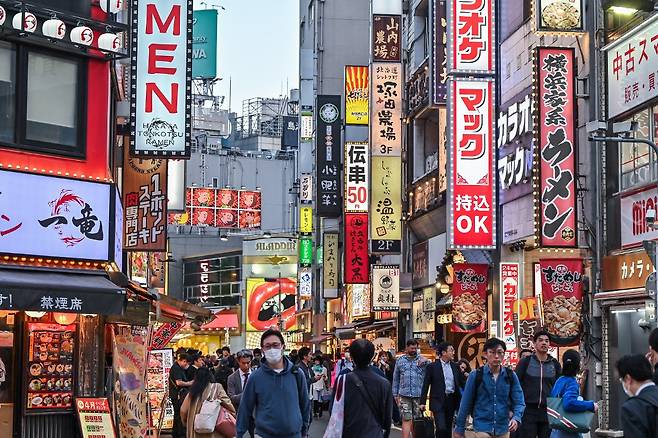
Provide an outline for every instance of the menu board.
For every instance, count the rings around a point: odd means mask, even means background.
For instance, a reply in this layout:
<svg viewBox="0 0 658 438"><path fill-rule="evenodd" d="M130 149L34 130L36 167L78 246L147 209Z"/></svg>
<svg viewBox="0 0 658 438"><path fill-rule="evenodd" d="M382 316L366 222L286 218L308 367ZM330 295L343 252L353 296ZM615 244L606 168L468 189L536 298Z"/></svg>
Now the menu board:
<svg viewBox="0 0 658 438"><path fill-rule="evenodd" d="M67 410L72 408L74 380L73 356L75 339L76 325L72 324L65 326L57 324L31 323L28 326L28 365L26 371L27 375L26 406L27 411L60 410Z"/></svg>
<svg viewBox="0 0 658 438"><path fill-rule="evenodd" d="M146 386L149 400L150 422L150 427L158 429L171 429L173 426L174 414L172 402L166 399L168 394L168 382L170 369L173 364L173 349L161 349L159 350L152 350L149 352L147 372L147 382ZM164 402L164 417L160 425L162 414L163 400Z"/></svg>
<svg viewBox="0 0 658 438"><path fill-rule="evenodd" d="M112 419L112 416L107 398L76 398L76 411L77 411L83 438L114 438L117 436Z"/></svg>

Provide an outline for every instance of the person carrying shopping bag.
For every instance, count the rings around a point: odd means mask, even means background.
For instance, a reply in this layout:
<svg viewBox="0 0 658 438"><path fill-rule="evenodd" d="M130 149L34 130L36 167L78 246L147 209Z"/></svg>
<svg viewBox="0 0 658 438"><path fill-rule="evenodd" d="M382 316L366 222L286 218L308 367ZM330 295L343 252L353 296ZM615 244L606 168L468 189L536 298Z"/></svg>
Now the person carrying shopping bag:
<svg viewBox="0 0 658 438"><path fill-rule="evenodd" d="M220 383L212 383L211 373L209 369L204 367L199 369L196 374L194 382L181 407L181 418L183 423L186 427L186 438L234 438L234 433L226 435L216 431L208 433L201 433L196 431L195 423L197 423L196 418L201 412L205 401L213 401L218 400L221 406L219 413L218 418L228 420L224 422L232 423L234 430L236 411L232 404L230 398ZM214 422L219 423L220 419Z"/></svg>
<svg viewBox="0 0 658 438"><path fill-rule="evenodd" d="M555 417L563 415L566 420L570 413L597 412L598 408L597 404L592 401L583 400L580 394L579 385L576 376L580 370L581 357L578 351L571 349L563 353L562 376L558 378L553 387L549 398L561 398L561 409L554 409L553 403L557 406L557 400L553 402L549 399L547 409L552 428L550 438L581 438L581 432L569 430L558 429L553 427L557 422Z"/></svg>

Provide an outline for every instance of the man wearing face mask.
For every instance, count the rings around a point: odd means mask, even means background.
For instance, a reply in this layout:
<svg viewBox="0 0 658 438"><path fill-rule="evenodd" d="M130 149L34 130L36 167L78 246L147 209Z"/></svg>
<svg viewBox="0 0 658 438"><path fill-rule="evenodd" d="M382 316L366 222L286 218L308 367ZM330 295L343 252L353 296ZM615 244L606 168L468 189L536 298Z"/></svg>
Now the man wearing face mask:
<svg viewBox="0 0 658 438"><path fill-rule="evenodd" d="M643 354L624 356L617 362L616 366L620 381L624 391L629 398L622 406L621 411L622 428L624 433L623 437L644 438L654 438L658 425L658 389L652 380L653 371L650 362Z"/></svg>
<svg viewBox="0 0 658 438"><path fill-rule="evenodd" d="M285 344L282 334L278 330L268 329L261 337L261 348L264 354L260 368L252 372L242 394L237 421L237 437L242 438L249 428L249 420L253 413L255 424L255 436L263 438L307 438L310 418L310 403L307 383L303 372L292 364L290 360L283 356Z"/></svg>

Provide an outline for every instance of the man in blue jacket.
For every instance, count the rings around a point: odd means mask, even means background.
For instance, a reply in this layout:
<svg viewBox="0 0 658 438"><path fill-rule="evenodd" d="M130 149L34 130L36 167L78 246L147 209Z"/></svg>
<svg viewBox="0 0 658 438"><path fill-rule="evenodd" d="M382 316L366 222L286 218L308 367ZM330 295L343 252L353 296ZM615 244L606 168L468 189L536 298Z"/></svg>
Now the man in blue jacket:
<svg viewBox="0 0 658 438"><path fill-rule="evenodd" d="M286 345L282 334L277 330L269 329L261 337L261 346L264 356L260 368L253 372L248 380L241 399L237 421L237 437L242 438L249 428L249 420L252 414L255 421L255 435L264 438L307 438L310 418L310 405L307 382L303 372L282 355Z"/></svg>
<svg viewBox="0 0 658 438"><path fill-rule="evenodd" d="M510 433L518 429L525 407L523 392L516 374L509 368L501 366L506 347L504 342L494 337L486 341L484 348L487 364L469 375L460 405L453 436L457 438L464 438L466 419L468 415L473 415L473 426L476 438L508 438Z"/></svg>

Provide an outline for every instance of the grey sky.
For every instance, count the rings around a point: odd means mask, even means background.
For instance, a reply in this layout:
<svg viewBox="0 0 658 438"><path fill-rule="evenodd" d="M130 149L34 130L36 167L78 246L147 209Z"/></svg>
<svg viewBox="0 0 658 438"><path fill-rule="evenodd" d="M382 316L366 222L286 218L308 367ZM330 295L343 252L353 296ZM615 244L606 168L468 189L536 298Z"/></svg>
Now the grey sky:
<svg viewBox="0 0 658 438"><path fill-rule="evenodd" d="M219 10L218 45L218 76L224 79L216 87L216 94L226 96L224 108L228 108L229 78L232 77L232 110L241 113L242 101L254 97L277 97L282 94L287 94L287 89L297 88L298 78L298 0L204 0L209 4L222 5L226 10ZM195 9L205 9L201 0L194 0Z"/></svg>

